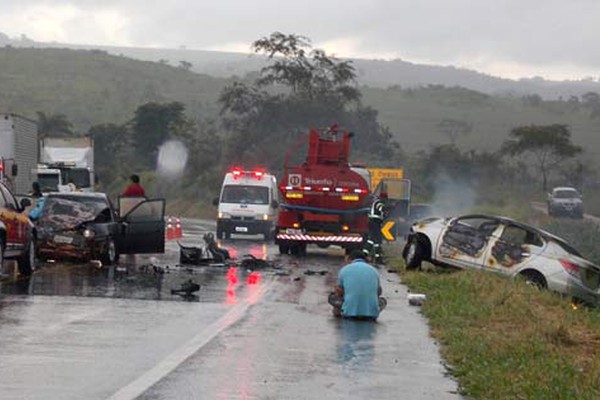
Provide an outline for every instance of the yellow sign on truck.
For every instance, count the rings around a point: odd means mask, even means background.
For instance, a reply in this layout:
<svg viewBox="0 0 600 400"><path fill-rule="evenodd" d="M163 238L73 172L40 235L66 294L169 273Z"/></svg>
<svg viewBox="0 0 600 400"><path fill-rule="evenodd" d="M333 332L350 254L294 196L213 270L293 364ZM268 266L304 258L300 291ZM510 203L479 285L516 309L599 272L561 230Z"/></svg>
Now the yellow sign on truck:
<svg viewBox="0 0 600 400"><path fill-rule="evenodd" d="M370 174L371 191L376 190L377 186L381 180L387 178L391 178L402 179L404 174L402 168L397 169L373 168L367 168Z"/></svg>

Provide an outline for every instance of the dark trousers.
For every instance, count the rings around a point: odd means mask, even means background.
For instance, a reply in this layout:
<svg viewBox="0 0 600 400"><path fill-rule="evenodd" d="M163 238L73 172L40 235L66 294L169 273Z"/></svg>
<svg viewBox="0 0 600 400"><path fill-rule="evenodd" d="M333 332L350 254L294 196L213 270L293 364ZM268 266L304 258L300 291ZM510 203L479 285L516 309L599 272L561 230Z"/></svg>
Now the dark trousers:
<svg viewBox="0 0 600 400"><path fill-rule="evenodd" d="M328 298L328 302L333 308L333 314L337 317L343 317L342 308L344 300L343 296L339 296L334 293L330 293ZM380 296L378 299L379 307L380 312L384 310L387 305L387 300L383 297ZM376 319L371 317L352 317L350 318L363 319Z"/></svg>
<svg viewBox="0 0 600 400"><path fill-rule="evenodd" d="M374 218L369 218L369 233L365 248L369 253L373 260L378 261L382 261L383 256L382 247L383 236L381 230L382 224L382 220Z"/></svg>

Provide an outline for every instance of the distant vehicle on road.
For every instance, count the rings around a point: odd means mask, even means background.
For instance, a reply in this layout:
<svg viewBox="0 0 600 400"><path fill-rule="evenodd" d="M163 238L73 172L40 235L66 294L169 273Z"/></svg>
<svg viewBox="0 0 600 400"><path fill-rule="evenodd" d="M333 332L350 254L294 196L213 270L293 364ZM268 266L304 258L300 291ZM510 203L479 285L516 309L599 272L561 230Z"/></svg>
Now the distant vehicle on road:
<svg viewBox="0 0 600 400"><path fill-rule="evenodd" d="M77 192L74 193L51 193L47 195L40 217L36 222L38 234L37 238L38 258L45 259L86 261L98 260L106 265L117 264L120 254L151 253L164 253L165 241L164 213L165 203L163 199L149 200L142 198L119 198L119 214L105 193Z"/></svg>
<svg viewBox="0 0 600 400"><path fill-rule="evenodd" d="M569 187L556 187L547 196L547 208L549 216L556 216L565 215L577 218L583 218L583 213L584 215L582 196L576 189Z"/></svg>
<svg viewBox="0 0 600 400"><path fill-rule="evenodd" d="M503 217L483 215L466 215L447 218L431 218L420 221L412 226L403 254L407 269L418 269L423 261L428 261L436 265L495 272L510 276L522 276L530 283L597 306L600 296L600 267L583 258L579 252L562 239L534 227Z"/></svg>
<svg viewBox="0 0 600 400"><path fill-rule="evenodd" d="M35 267L35 228L24 211L32 202L28 199L22 199L20 205L17 201L10 189L4 183L0 182L0 269L5 259L16 259L20 275L30 275Z"/></svg>

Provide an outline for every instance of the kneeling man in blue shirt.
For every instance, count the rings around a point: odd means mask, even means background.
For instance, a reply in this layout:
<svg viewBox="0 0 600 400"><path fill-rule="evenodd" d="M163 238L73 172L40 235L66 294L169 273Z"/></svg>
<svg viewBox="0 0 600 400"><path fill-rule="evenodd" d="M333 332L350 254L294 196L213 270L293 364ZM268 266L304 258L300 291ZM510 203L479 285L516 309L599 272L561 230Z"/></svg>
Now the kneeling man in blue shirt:
<svg viewBox="0 0 600 400"><path fill-rule="evenodd" d="M382 292L379 273L375 268L366 262L364 253L360 250L353 250L350 255L352 262L343 267L339 272L338 281L334 292L329 295L329 303L334 307L333 314L339 317L374 320L378 318L379 314L385 307L387 303L386 299L380 296Z"/></svg>

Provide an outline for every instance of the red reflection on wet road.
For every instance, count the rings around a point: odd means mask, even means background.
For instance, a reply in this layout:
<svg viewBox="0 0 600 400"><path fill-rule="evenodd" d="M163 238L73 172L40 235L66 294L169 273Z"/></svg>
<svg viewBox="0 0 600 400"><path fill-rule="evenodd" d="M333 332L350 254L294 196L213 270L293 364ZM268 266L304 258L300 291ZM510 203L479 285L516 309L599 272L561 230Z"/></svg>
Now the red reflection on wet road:
<svg viewBox="0 0 600 400"><path fill-rule="evenodd" d="M234 267L230 267L227 272L226 277L228 284L226 294L226 304L231 305L236 304L237 302L236 294L235 290L239 280L237 274L238 268Z"/></svg>
<svg viewBox="0 0 600 400"><path fill-rule="evenodd" d="M256 271L252 271L247 277L247 282L245 282L249 285L255 285L259 283L260 283L261 277L261 273Z"/></svg>

